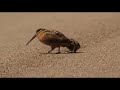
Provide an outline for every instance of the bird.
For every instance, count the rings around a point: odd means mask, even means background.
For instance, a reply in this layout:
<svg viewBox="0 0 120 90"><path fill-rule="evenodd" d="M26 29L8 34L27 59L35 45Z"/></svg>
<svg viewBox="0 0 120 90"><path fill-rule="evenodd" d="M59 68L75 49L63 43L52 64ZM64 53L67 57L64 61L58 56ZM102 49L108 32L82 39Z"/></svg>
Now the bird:
<svg viewBox="0 0 120 90"><path fill-rule="evenodd" d="M60 51L60 47L65 47L69 49L71 53L76 53L76 52L80 47L80 46L79 42L73 39L71 39L67 38L64 34L59 31L53 30L50 29L50 30L42 28L38 28L40 29L37 29L35 35L30 39L26 45L27 45L36 37L37 37L39 41L46 45L50 46L52 48L46 53L51 53L51 51L52 51L56 48L58 48L58 52L56 53L62 53Z"/></svg>

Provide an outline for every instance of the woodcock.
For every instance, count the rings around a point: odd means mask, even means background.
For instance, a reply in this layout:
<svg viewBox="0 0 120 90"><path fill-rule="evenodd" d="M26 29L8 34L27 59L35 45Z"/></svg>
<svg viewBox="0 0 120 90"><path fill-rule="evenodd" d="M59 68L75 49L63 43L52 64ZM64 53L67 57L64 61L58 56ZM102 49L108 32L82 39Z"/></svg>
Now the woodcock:
<svg viewBox="0 0 120 90"><path fill-rule="evenodd" d="M47 30L43 28L39 28L41 29L37 29L35 34L26 45L27 45L36 37L38 37L39 41L45 44L46 45L50 46L51 48L51 50L47 52L49 53L56 48L58 48L58 52L56 53L62 53L60 51L60 47L66 47L71 51L69 52L74 53L80 48L80 44L76 41L74 39L70 39L68 38L60 32L59 31L51 30Z"/></svg>

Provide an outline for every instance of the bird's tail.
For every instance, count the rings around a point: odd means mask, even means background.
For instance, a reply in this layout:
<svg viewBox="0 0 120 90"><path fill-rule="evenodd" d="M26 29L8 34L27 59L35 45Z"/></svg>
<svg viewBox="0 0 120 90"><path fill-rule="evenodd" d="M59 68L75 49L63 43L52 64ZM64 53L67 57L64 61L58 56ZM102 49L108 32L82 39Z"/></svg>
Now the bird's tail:
<svg viewBox="0 0 120 90"><path fill-rule="evenodd" d="M63 47L67 47L71 45L71 43L72 43L70 39L66 38L67 39L62 40L62 42L61 42Z"/></svg>
<svg viewBox="0 0 120 90"><path fill-rule="evenodd" d="M70 51L75 52L81 47L79 43L78 41L77 43L77 41L73 39L69 39L68 42L67 46L66 46Z"/></svg>

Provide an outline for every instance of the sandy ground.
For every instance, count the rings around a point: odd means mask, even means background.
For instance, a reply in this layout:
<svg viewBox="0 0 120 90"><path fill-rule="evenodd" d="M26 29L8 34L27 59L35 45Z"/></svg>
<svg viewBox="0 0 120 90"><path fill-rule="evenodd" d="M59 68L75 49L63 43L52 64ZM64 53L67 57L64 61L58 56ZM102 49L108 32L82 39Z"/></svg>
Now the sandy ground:
<svg viewBox="0 0 120 90"><path fill-rule="evenodd" d="M70 78L76 77L74 78L81 77L79 78L86 77L91 77L89 78L96 77L120 77L120 13L65 13L44 13L40 12L42 13L0 13L0 76L1 78L6 77L14 77L12 78L20 77L22 78L27 77L31 78L33 77L37 78L50 77L48 78L54 77L52 78L59 77L72 77ZM68 50L65 48L61 48L62 54L44 54L50 50L50 47L43 44L39 42L37 38L32 41L28 46L25 46L25 45L35 33L36 29L40 28L52 29L60 31L68 37L73 38L78 41L81 45L81 49L78 50L78 53L64 53ZM54 53L58 50L56 49L52 52Z"/></svg>

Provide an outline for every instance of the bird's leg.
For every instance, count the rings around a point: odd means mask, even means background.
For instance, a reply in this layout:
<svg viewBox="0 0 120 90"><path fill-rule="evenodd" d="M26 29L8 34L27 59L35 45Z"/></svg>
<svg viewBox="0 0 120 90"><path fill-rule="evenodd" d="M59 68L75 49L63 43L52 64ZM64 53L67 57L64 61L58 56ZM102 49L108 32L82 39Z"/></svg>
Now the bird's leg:
<svg viewBox="0 0 120 90"><path fill-rule="evenodd" d="M51 50L47 52L49 53L55 49L55 47L51 47Z"/></svg>
<svg viewBox="0 0 120 90"><path fill-rule="evenodd" d="M62 53L60 51L60 47L58 47L58 52L56 54Z"/></svg>

